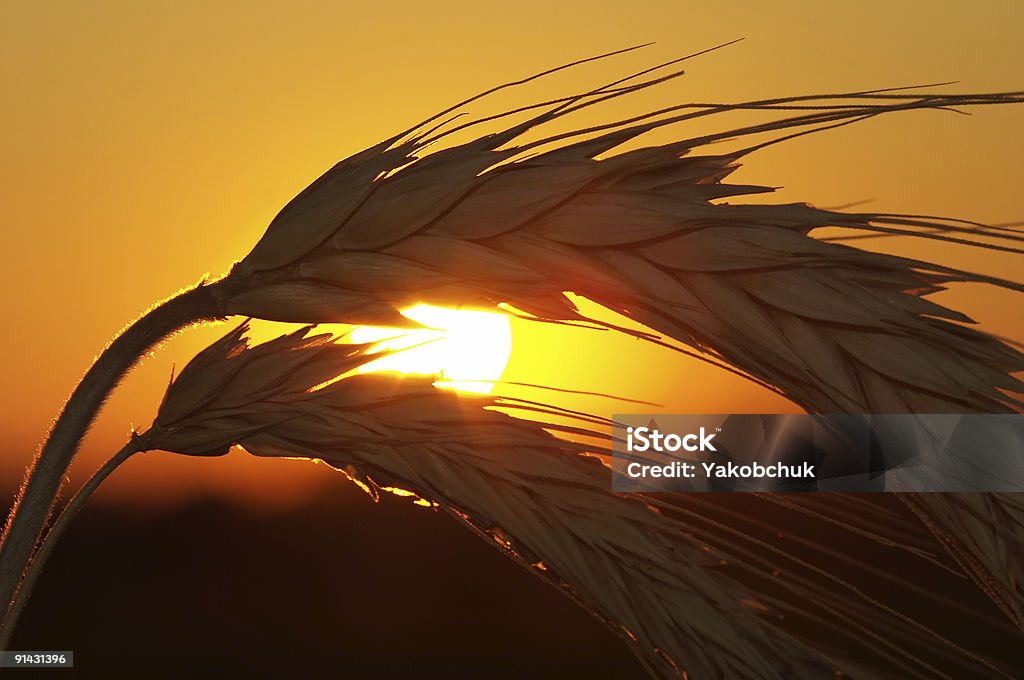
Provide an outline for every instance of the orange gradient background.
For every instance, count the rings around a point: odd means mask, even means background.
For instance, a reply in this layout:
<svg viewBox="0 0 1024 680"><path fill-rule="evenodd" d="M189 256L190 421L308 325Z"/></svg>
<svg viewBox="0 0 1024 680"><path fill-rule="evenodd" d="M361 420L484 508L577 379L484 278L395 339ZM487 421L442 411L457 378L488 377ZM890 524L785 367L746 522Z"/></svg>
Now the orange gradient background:
<svg viewBox="0 0 1024 680"><path fill-rule="evenodd" d="M285 2L218 3L188 2L5 3L0 11L0 185L4 231L0 407L0 474L13 489L64 399L97 353L116 331L153 303L206 275L223 273L254 244L278 208L334 162L481 90L586 56L653 40L657 44L635 53L575 70L498 100L498 105L533 101L593 86L647 66L742 36L748 40L687 64L687 76L652 92L572 119L573 125L687 101L732 101L803 93L847 91L955 80L949 91L1024 90L1024 52L1018 43L1024 5L1016 0L969 2L620 2L416 3L403 0L389 3ZM996 223L1022 220L1019 160L1024 157L1024 106L975 110L970 117L941 112L902 113L772 147L749 158L734 180L784 187L771 201L809 201L825 207L870 199L869 210L947 215ZM504 379L647 399L675 412L778 412L795 408L775 395L677 354L612 334L514 322L512 355ZM317 485L343 483L319 466L249 458L238 452L221 459L192 459L156 453L136 458L111 479L98 498L167 503L206 493L238 499L257 510L291 502ZM131 424L147 426L171 371L227 329L221 326L189 330L168 342L126 381L104 411L71 472L79 481L122 444ZM1020 299L978 286L945 292L941 299L968 312L994 332L1024 340ZM1020 280L1011 257L894 240L864 242ZM607 415L628 408L603 399L562 397L559 403Z"/></svg>

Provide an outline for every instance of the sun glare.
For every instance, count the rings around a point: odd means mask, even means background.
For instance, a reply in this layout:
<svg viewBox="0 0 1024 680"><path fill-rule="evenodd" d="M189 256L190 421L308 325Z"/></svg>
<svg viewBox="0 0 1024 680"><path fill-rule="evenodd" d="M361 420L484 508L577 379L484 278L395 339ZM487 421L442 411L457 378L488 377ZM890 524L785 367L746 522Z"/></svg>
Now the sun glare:
<svg viewBox="0 0 1024 680"><path fill-rule="evenodd" d="M505 315L487 312L442 308L421 304L402 311L403 315L428 328L409 330L384 327L362 326L353 329L349 337L355 343L377 343L380 350L404 350L396 354L365 364L357 372L388 371L411 374L438 375L441 379L440 386L468 392L491 393L493 382L499 380L509 359L511 348L511 334L509 321Z"/></svg>

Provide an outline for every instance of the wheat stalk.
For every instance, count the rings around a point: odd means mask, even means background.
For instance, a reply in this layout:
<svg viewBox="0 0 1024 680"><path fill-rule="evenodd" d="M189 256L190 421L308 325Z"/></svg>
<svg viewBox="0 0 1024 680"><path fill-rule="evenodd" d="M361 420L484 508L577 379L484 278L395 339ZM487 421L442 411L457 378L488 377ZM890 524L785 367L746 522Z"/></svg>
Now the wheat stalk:
<svg viewBox="0 0 1024 680"><path fill-rule="evenodd" d="M731 185L724 181L744 156L770 143L891 112L1021 103L1021 93L955 95L905 90L782 98L733 104L690 103L583 130L543 135L544 127L583 108L641 91L680 76L674 61L585 92L460 124L444 117L479 99L475 97L336 165L285 207L250 254L225 277L168 300L127 329L98 359L63 410L31 471L0 545L0 598L11 604L70 460L103 400L138 357L164 336L193 322L235 314L301 322L405 323L395 308L415 301L476 306L509 305L534 318L563 321L581 318L563 291L578 292L691 348L698 356L778 390L810 411L922 412L999 411L1021 407L1006 391L1023 388L1012 374L1024 367L1020 352L967 326L967 317L927 299L950 281L984 282L1020 291L1021 284L912 259L887 256L812 237L812 229L835 225L871 234L901 234L1017 253L1021 236L1014 230L922 217L820 210L806 205L732 205L722 199L771 191L767 187ZM934 495L909 499L935 531L1016 621L1022 620L1019 506L1001 495L987 496L979 518L962 501ZM763 112L766 122L621 153L613 150L654 130L736 110ZM776 133L784 136L720 154L696 153L711 143ZM458 145L451 140L505 120L511 114L529 118ZM997 532L982 545L958 534L965 526Z"/></svg>

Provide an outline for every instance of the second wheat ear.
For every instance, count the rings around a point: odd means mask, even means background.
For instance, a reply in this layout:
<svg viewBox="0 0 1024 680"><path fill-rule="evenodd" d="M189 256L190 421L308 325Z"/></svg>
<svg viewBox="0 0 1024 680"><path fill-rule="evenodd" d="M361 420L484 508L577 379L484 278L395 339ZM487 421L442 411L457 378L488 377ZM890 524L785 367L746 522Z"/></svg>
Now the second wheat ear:
<svg viewBox="0 0 1024 680"><path fill-rule="evenodd" d="M575 418L562 426L512 417L515 413L537 415L535 403L500 397L460 395L433 387L429 378L353 372L376 357L363 346L336 344L329 334L312 335L309 328L250 347L244 323L210 346L185 367L167 391L151 428L137 434L101 473L102 477L136 451L159 450L194 456L222 455L235 445L259 457L315 458L341 471L373 497L389 491L448 514L548 584L567 595L617 634L654 678L729 677L765 680L842 674L860 678L890 677L889 664L926 674L929 661L919 650L948 657L948 671L999 674L988 660L945 639L926 624L896 613L888 604L781 548L766 545L741 531L722 526L713 505L685 496L675 506L641 495L611 493L608 469L598 461L608 437L589 428L610 425L595 418ZM873 657L862 658L836 651L856 644L866 637L877 647ZM561 428L575 435L589 435L590 446L553 436L548 430ZM818 616L831 622L809 631L802 622ZM834 588L826 599L819 599L822 578ZM53 534L67 526L63 514ZM82 492L87 495L96 485L92 479ZM78 494L71 511L82 504ZM54 534L43 549L52 549Z"/></svg>

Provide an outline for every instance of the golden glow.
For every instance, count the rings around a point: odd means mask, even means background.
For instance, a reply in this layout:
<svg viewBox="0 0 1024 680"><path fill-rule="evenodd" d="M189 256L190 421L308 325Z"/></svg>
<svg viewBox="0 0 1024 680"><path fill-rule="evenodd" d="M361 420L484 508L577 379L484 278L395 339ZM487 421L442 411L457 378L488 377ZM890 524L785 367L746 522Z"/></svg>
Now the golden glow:
<svg viewBox="0 0 1024 680"><path fill-rule="evenodd" d="M381 490L400 497L407 497L412 498L415 505L432 508L437 506L437 504L422 498L413 492L397 487L381 487Z"/></svg>
<svg viewBox="0 0 1024 680"><path fill-rule="evenodd" d="M501 378L511 352L511 333L508 319L504 314L442 308L421 304L402 311L403 315L421 324L427 328L411 330L383 327L361 326L353 329L349 337L353 342L362 343L377 342L379 350L403 350L396 354L365 364L357 372L388 371L411 374L438 375L442 380L438 386L469 392L488 393L493 389L493 382Z"/></svg>

